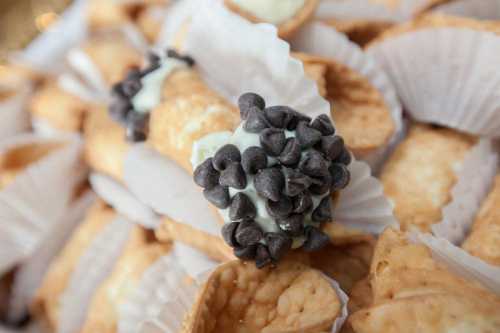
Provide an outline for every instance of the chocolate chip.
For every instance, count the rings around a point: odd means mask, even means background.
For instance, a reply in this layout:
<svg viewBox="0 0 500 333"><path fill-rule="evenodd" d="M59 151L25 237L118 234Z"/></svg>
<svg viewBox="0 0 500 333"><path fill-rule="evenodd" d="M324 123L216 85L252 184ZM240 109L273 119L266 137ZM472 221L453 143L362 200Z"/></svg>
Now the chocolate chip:
<svg viewBox="0 0 500 333"><path fill-rule="evenodd" d="M236 240L235 236L235 232L239 224L238 222L234 222L230 223L225 223L221 230L221 231L223 238L228 245L234 248L235 247L239 246Z"/></svg>
<svg viewBox="0 0 500 333"><path fill-rule="evenodd" d="M149 126L149 113L141 113L133 111L127 114L126 138L130 141L135 142L144 141L147 135Z"/></svg>
<svg viewBox="0 0 500 333"><path fill-rule="evenodd" d="M253 220L256 216L256 209L254 205L248 196L240 192L233 196L231 203L229 212L229 216L231 221L242 221Z"/></svg>
<svg viewBox="0 0 500 333"><path fill-rule="evenodd" d="M191 57L186 55L182 55L179 53L174 49L168 49L167 52L167 57L172 58L174 58L183 61L190 67L192 67L195 63L194 59Z"/></svg>
<svg viewBox="0 0 500 333"><path fill-rule="evenodd" d="M288 125L293 118L292 109L286 106L272 106L264 109L264 113L267 119L272 126L278 128L287 128Z"/></svg>
<svg viewBox="0 0 500 333"><path fill-rule="evenodd" d="M266 204L266 208L270 216L274 218L278 218L285 217L292 212L293 206L293 205L290 199L285 196L281 196L279 200L275 202L270 200L267 200Z"/></svg>
<svg viewBox="0 0 500 333"><path fill-rule="evenodd" d="M293 212L296 213L305 213L310 210L313 206L313 202L310 194L306 191L305 191L296 196L296 197L292 198L293 208Z"/></svg>
<svg viewBox="0 0 500 333"><path fill-rule="evenodd" d="M219 180L220 185L230 187L237 189L244 189L247 184L246 175L240 163L232 162L221 172Z"/></svg>
<svg viewBox="0 0 500 333"><path fill-rule="evenodd" d="M268 249L265 245L261 244L257 244L257 246L255 258L255 263L257 268L260 269L272 263L272 260Z"/></svg>
<svg viewBox="0 0 500 333"><path fill-rule="evenodd" d="M312 147L320 141L322 136L318 130L311 128L307 122L302 121L298 123L296 131L296 136L302 148L305 149Z"/></svg>
<svg viewBox="0 0 500 333"><path fill-rule="evenodd" d="M313 119L315 120L311 123L311 127L319 131L320 131L323 136L329 136L335 134L335 129L331 121L329 116L325 114L323 114Z"/></svg>
<svg viewBox="0 0 500 333"><path fill-rule="evenodd" d="M271 258L276 261L278 261L291 249L292 243L292 238L287 235L283 233L266 233L265 238Z"/></svg>
<svg viewBox="0 0 500 333"><path fill-rule="evenodd" d="M341 153L344 147L344 141L341 137L337 136L323 136L321 140L321 150L327 159L331 160L335 160Z"/></svg>
<svg viewBox="0 0 500 333"><path fill-rule="evenodd" d="M255 258L256 257L257 249L257 244L245 247L238 247L234 248L234 255L238 258L242 260L251 260Z"/></svg>
<svg viewBox="0 0 500 333"><path fill-rule="evenodd" d="M220 171L224 170L227 166L233 162L241 162L241 156L240 152L236 146L231 144L226 144L219 149L214 156L212 161L213 165L216 170Z"/></svg>
<svg viewBox="0 0 500 333"><path fill-rule="evenodd" d="M112 119L121 124L127 126L127 117L129 113L134 109L128 98L119 96L112 92L112 100L109 107L109 113Z"/></svg>
<svg viewBox="0 0 500 333"><path fill-rule="evenodd" d="M122 88L123 92L127 97L131 98L137 94L142 88L141 77L141 72L137 69L131 69L128 74L126 78L122 81Z"/></svg>
<svg viewBox="0 0 500 333"><path fill-rule="evenodd" d="M251 245L256 244L262 239L263 233L259 226L254 222L245 221L245 222L240 223L235 233L235 238L238 243L242 246L247 246Z"/></svg>
<svg viewBox="0 0 500 333"><path fill-rule="evenodd" d="M316 251L321 249L326 246L330 243L329 237L317 228L312 226L309 226L305 228L306 241L303 245L303 249L308 252Z"/></svg>
<svg viewBox="0 0 500 333"><path fill-rule="evenodd" d="M276 202L280 199L282 190L284 185L284 178L282 173L278 169L274 168L267 168L259 171L256 176L254 180L254 185L258 194L262 197Z"/></svg>
<svg viewBox="0 0 500 333"><path fill-rule="evenodd" d="M263 111L258 108L254 106L249 108L247 112L245 121L243 125L244 130L250 133L259 133L264 129L270 127L270 125L264 115Z"/></svg>
<svg viewBox="0 0 500 333"><path fill-rule="evenodd" d="M267 156L262 148L257 146L253 146L248 148L243 152L241 160L242 160L242 165L243 169L247 174L252 175L256 174L260 170L266 168L267 164Z"/></svg>
<svg viewBox="0 0 500 333"><path fill-rule="evenodd" d="M302 235L303 233L303 227L304 215L302 214L292 214L284 218L277 219L277 222L280 228L284 231L289 235L293 237L297 237Z"/></svg>
<svg viewBox="0 0 500 333"><path fill-rule="evenodd" d="M286 138L283 130L279 129L271 128L266 129L262 130L259 137L261 146L268 155L273 156L278 156L282 152L286 142Z"/></svg>
<svg viewBox="0 0 500 333"><path fill-rule="evenodd" d="M326 174L320 177L312 178L312 183L309 189L310 192L315 195L320 195L324 194L328 191L330 190L332 179L331 175L327 172Z"/></svg>
<svg viewBox="0 0 500 333"><path fill-rule="evenodd" d="M322 177L328 173L328 164L327 162L320 153L314 150L309 150L304 159L302 159L299 165L300 170L307 175L315 177Z"/></svg>
<svg viewBox="0 0 500 333"><path fill-rule="evenodd" d="M132 142L136 143L138 142L142 142L146 140L147 136L144 132L137 130L132 127L127 126L126 131L126 138L128 142Z"/></svg>
<svg viewBox="0 0 500 333"><path fill-rule="evenodd" d="M327 195L327 196L323 198L319 204L314 210L312 214L312 220L316 222L327 222L331 221L332 217L331 212L332 207L331 206L331 199L329 195Z"/></svg>
<svg viewBox="0 0 500 333"><path fill-rule="evenodd" d="M293 138L287 138L286 141L285 146L278 159L283 165L290 166L294 166L298 164L300 160L301 156L301 149L297 139Z"/></svg>
<svg viewBox="0 0 500 333"><path fill-rule="evenodd" d="M289 107L289 112L292 117L287 126L288 131L289 130L295 130L297 127L299 122L304 122L309 123L311 120L311 118L290 108Z"/></svg>
<svg viewBox="0 0 500 333"><path fill-rule="evenodd" d="M351 163L352 159L351 155L347 148L344 146L341 153L339 155L334 161L335 163L339 163L347 166L348 165Z"/></svg>
<svg viewBox="0 0 500 333"><path fill-rule="evenodd" d="M194 172L194 176L193 176L195 183L201 187L206 188L212 188L219 184L219 172L213 168L212 162L212 158L207 158L204 162L197 166Z"/></svg>
<svg viewBox="0 0 500 333"><path fill-rule="evenodd" d="M149 64L152 65L159 65L160 63L160 56L159 56L153 52L148 52L147 55L147 59Z"/></svg>
<svg viewBox="0 0 500 333"><path fill-rule="evenodd" d="M330 166L329 170L332 177L331 190L332 192L337 191L346 187L348 184L350 180L350 173L346 166L342 164L334 163Z"/></svg>
<svg viewBox="0 0 500 333"><path fill-rule="evenodd" d="M224 209L228 207L230 203L230 198L228 189L229 188L218 185L210 189L205 189L203 192L204 197L211 203L217 207L217 208Z"/></svg>
<svg viewBox="0 0 500 333"><path fill-rule="evenodd" d="M294 169L288 168L283 168L283 172L285 183L285 188L284 193L288 196L292 197L296 196L308 188L311 184L311 178Z"/></svg>
<svg viewBox="0 0 500 333"><path fill-rule="evenodd" d="M265 102L263 98L259 95L254 93L246 93L242 95L241 95L238 100L238 105L240 112L241 119L244 120L247 118L250 108L255 107L261 110L265 109Z"/></svg>

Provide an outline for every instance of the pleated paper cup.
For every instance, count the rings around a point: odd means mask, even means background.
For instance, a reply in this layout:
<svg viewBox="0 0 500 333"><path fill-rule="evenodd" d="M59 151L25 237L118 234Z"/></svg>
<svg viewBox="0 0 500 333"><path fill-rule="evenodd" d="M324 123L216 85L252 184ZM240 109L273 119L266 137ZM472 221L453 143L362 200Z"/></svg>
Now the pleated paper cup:
<svg viewBox="0 0 500 333"><path fill-rule="evenodd" d="M13 135L29 130L29 119L26 107L27 102L32 90L30 83L26 83L26 84L9 93L8 97L4 99L0 99L0 141L7 139Z"/></svg>
<svg viewBox="0 0 500 333"><path fill-rule="evenodd" d="M402 137L404 133L404 128L402 118L402 108L397 96L396 91L385 72L378 64L372 56L366 53L357 45L347 39L345 35L339 33L332 28L318 22L314 22L302 28L291 42L292 47L297 51L303 52L331 59L344 65L355 72L361 74L382 96L386 107L389 111L395 126L394 134L386 145L363 157L376 171L390 151L398 142Z"/></svg>
<svg viewBox="0 0 500 333"><path fill-rule="evenodd" d="M486 31L480 31L464 28L427 28L385 39L369 48L368 53L374 56L386 71L395 87L405 109L415 120L438 124L476 135L481 136L496 137L500 136L500 100L497 95L500 84L500 58L496 56L500 51L500 36Z"/></svg>
<svg viewBox="0 0 500 333"><path fill-rule="evenodd" d="M52 226L48 233L32 256L22 263L15 273L14 283L13 283L8 316L11 321L16 322L22 319L26 314L28 308L51 262L60 251L68 240L72 233L82 220L87 210L96 199L94 193L88 192L67 208L65 212Z"/></svg>
<svg viewBox="0 0 500 333"><path fill-rule="evenodd" d="M500 2L497 0L483 0L479 1L461 0L457 0L437 6L431 11L435 12L450 15L467 17L484 20L500 20Z"/></svg>
<svg viewBox="0 0 500 333"><path fill-rule="evenodd" d="M81 179L82 173L85 167L81 163L82 142L76 137L70 137L55 139L42 138L32 134L25 134L3 142L0 147L0 154L16 148L33 145L56 144L61 144L62 147L57 148L39 160L29 165L17 175L13 181L0 191L0 273L4 273L21 261L26 259L35 251L65 210L74 193L75 188Z"/></svg>

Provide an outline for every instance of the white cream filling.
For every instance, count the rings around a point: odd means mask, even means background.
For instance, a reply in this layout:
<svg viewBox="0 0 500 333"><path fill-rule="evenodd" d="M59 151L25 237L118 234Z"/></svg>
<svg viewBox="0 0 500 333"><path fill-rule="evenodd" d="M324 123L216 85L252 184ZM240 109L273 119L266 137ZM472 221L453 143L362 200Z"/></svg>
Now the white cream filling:
<svg viewBox="0 0 500 333"><path fill-rule="evenodd" d="M255 0L232 0L233 3L242 9L250 13L256 17L272 24L279 24L295 16L298 11L304 6L305 0Z"/></svg>
<svg viewBox="0 0 500 333"><path fill-rule="evenodd" d="M160 67L141 78L142 89L132 98L132 103L135 111L141 113L147 113L160 104L161 100L163 82L175 69L188 67L184 61L173 58L164 57L160 61Z"/></svg>

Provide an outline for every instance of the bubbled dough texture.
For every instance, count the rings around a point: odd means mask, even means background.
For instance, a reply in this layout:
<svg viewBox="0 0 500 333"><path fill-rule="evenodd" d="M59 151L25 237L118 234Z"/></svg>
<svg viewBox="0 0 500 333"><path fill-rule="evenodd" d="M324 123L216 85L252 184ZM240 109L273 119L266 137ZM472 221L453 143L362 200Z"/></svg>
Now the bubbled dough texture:
<svg viewBox="0 0 500 333"><path fill-rule="evenodd" d="M371 269L371 286L373 290L373 305L352 314L349 321L352 326L357 333L428 332L433 333L444 332L465 322L473 322L476 327L488 327L494 331L500 328L500 299L479 285L454 275L432 259L431 253L424 245L407 243L406 235L388 228L380 237L376 247Z"/></svg>
<svg viewBox="0 0 500 333"><path fill-rule="evenodd" d="M331 103L331 114L338 132L344 139L347 146L358 156L366 155L387 144L395 130L395 123L381 93L363 76L344 65L336 62L332 59L322 58L298 52L295 56L304 62L305 71L308 76L318 82L319 90ZM318 76L321 72L317 66L323 66L323 76Z"/></svg>
<svg viewBox="0 0 500 333"><path fill-rule="evenodd" d="M239 111L209 88L203 81L197 72L191 69L179 69L172 73L164 82L162 97L163 102L151 112L150 125L148 141L157 151L175 161L188 171L193 171L190 161L192 146L195 141L208 134L223 131L233 131L240 122Z"/></svg>
<svg viewBox="0 0 500 333"><path fill-rule="evenodd" d="M35 92L29 103L29 110L32 116L44 120L54 128L62 131L73 132L78 132L82 129L84 117L92 106L84 102L78 97L67 92L60 88L54 79L48 82Z"/></svg>
<svg viewBox="0 0 500 333"><path fill-rule="evenodd" d="M232 261L221 266L210 276L197 300L194 310L188 317L183 332L198 333L221 332L310 332L327 331L339 314L341 305L335 291L321 273L298 262L290 261L283 261L276 269L266 268L258 270L253 263L247 263L239 261Z"/></svg>
<svg viewBox="0 0 500 333"><path fill-rule="evenodd" d="M456 171L460 166L466 155L478 140L474 138L451 130L441 128L437 129L426 125L413 125L407 136L396 149L381 171L381 180L384 186L385 195L395 204L394 212L403 230L408 230L412 226L416 226L423 231L430 231L431 225L440 221L442 217L442 208L451 201L451 190L456 182Z"/></svg>
<svg viewBox="0 0 500 333"><path fill-rule="evenodd" d="M86 161L92 169L110 176L119 181L123 179L123 166L125 155L128 151L129 145L126 141L125 136L125 129L109 117L107 109L100 107L91 111L85 119L84 128L84 156Z"/></svg>
<svg viewBox="0 0 500 333"><path fill-rule="evenodd" d="M311 19L318 5L319 0L305 0L303 6L294 16L287 20L281 23L277 26L278 30L278 34L280 38L286 39L292 37L295 32L302 26ZM252 14L244 10L230 0L225 0L225 5L234 12L252 22L259 23L263 21Z"/></svg>
<svg viewBox="0 0 500 333"><path fill-rule="evenodd" d="M37 316L47 321L54 330L57 326L60 303L60 297L66 288L79 259L83 254L94 238L109 223L116 217L115 212L102 201L97 201L88 211L85 218L75 231L63 249L53 261L50 266L39 289L36 294L33 308Z"/></svg>
<svg viewBox="0 0 500 333"><path fill-rule="evenodd" d="M480 258L493 265L500 266L500 175L497 175L492 190L482 205L473 225L469 235L463 244L462 247L471 254Z"/></svg>

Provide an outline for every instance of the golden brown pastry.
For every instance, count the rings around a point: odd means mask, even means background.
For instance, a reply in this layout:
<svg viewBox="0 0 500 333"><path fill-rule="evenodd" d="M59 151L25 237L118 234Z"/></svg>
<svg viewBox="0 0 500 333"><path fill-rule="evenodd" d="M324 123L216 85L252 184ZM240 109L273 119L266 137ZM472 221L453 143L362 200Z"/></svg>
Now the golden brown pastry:
<svg viewBox="0 0 500 333"><path fill-rule="evenodd" d="M415 226L424 231L429 231L432 224L440 222L442 215L442 208L451 201L451 190L457 181L456 172L465 157L478 140L474 137L448 129L434 127L430 125L413 124L409 130L408 135L395 150L381 171L380 178L384 186L385 195L394 202L394 212L403 230L407 230L411 226Z"/></svg>

